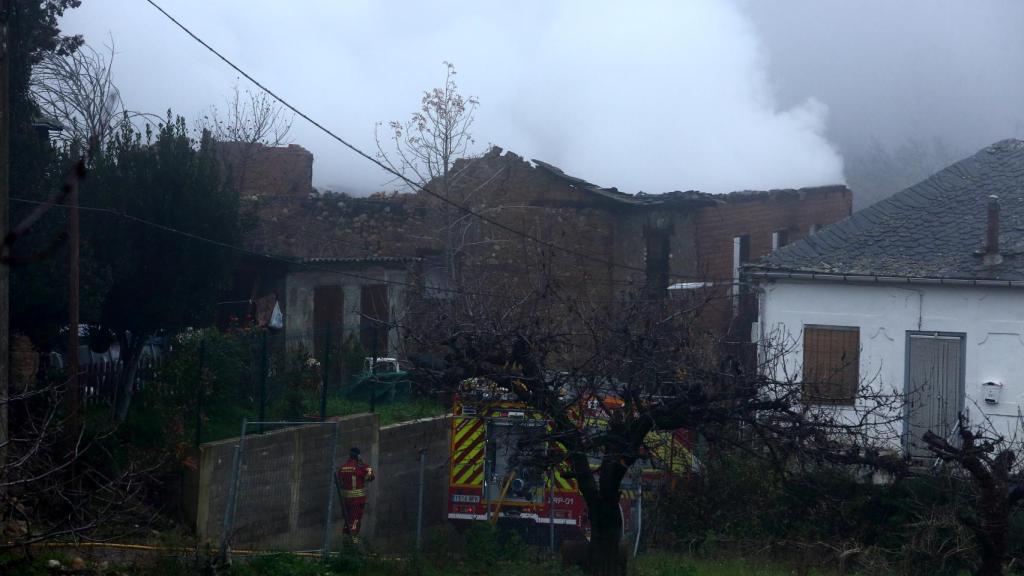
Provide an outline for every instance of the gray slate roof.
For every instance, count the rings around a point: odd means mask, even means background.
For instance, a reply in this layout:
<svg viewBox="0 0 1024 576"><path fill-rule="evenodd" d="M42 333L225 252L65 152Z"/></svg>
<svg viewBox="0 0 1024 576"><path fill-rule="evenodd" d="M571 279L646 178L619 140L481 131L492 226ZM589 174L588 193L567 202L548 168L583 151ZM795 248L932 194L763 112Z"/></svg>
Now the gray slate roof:
<svg viewBox="0 0 1024 576"><path fill-rule="evenodd" d="M749 269L753 272L795 272L917 278L985 280L1024 280L1024 141L1004 139L952 165L921 182L823 229L816 234L775 251ZM1000 252L1003 256L1002 264L986 267L982 262L986 231L988 197L997 194L1000 204Z"/></svg>

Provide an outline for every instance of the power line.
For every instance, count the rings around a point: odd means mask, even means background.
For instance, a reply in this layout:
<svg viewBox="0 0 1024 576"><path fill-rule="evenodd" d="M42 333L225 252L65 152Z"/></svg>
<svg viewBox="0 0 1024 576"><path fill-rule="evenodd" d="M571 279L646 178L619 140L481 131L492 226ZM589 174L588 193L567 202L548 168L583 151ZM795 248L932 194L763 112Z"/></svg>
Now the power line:
<svg viewBox="0 0 1024 576"><path fill-rule="evenodd" d="M260 258L303 267L334 273L356 279L371 281L378 284L389 284L412 288L420 288L416 284L394 280L382 279L324 266L316 263L265 253L205 237L189 232L161 224L108 208L83 206L77 208L82 211L114 215L139 224L191 239ZM450 292L465 295L473 295L508 298L508 294L469 293L455 289L435 288L431 286L431 290ZM28 204L44 204L41 201L12 197L10 201ZM67 209L69 205L56 203L51 206Z"/></svg>
<svg viewBox="0 0 1024 576"><path fill-rule="evenodd" d="M525 232L511 227L451 200L446 197L431 190L426 184L420 185L414 182L403 174L358 148L300 110L242 69L225 56L215 49L166 11L153 0L145 0L151 5L193 39L241 75L293 112L358 155L401 180L414 189L420 189L429 195L481 220L508 232L522 237L549 248L561 251L576 257L583 258L609 266L646 273L645 269L615 262L598 256L582 252L543 240ZM676 276L671 277L682 279L698 279L692 277Z"/></svg>
<svg viewBox="0 0 1024 576"><path fill-rule="evenodd" d="M169 233L259 258L319 271L328 272L360 280L368 281L378 284L389 284L418 290L425 287L415 283L379 278L330 267L316 262L310 262L262 252L206 237L108 208L79 205L78 209L84 212L105 214L123 218L129 221ZM477 296L511 300L520 299L505 292L497 293L465 290L432 286L428 290L467 296ZM9 201L27 204L40 205L47 204L47 202L15 197L11 197ZM618 303L622 300L608 300L581 299L573 301L596 304L605 303ZM51 203L50 206L68 209L70 205L59 203ZM590 284L606 284L601 282L591 281Z"/></svg>

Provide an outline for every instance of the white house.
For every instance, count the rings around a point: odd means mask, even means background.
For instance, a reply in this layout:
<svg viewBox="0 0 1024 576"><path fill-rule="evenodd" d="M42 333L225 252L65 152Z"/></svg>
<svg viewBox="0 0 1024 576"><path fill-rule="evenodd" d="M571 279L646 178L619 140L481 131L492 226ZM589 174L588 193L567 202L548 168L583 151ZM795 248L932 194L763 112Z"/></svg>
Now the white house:
<svg viewBox="0 0 1024 576"><path fill-rule="evenodd" d="M920 440L926 429L948 438L954 433L958 414L965 410L972 423L987 422L1007 435L1022 425L1021 408L1024 398L1024 141L1006 140L995 144L925 180L804 239L779 249L745 271L759 287L759 321L756 327L761 343L787 344L770 369L802 379L807 402L855 407L867 401L857 393L867 384L907 394L899 424L904 448L917 457L926 455Z"/></svg>

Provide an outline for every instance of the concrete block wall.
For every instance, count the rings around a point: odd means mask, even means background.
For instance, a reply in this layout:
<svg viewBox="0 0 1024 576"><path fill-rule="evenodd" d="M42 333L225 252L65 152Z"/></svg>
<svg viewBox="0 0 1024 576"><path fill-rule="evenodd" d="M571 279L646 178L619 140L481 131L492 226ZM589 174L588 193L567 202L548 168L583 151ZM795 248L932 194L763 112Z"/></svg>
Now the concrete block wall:
<svg viewBox="0 0 1024 576"><path fill-rule="evenodd" d="M312 550L321 547L328 494L333 491L330 448L334 430L332 426L301 426L246 437L244 446L232 540L232 547L268 550ZM363 534L365 539L378 549L406 549L415 539L420 449L426 449L426 468L424 492L424 530L446 523L448 453L450 422L447 416L379 427L376 415L364 414L337 419L340 427L335 462L340 467L352 445L360 447L366 460L378 472L378 479L370 485ZM202 445L200 452L196 489L190 492L196 501L185 505L195 511L196 531L200 541L216 546L219 542L232 478L232 466L237 438ZM335 493L332 520L332 549L338 547L342 538L343 516Z"/></svg>
<svg viewBox="0 0 1024 576"><path fill-rule="evenodd" d="M330 449L334 426L301 426L246 436L244 443L232 536L233 547L275 550L294 550L315 549L321 546L328 493L333 490ZM202 445L200 450L196 512L196 531L200 542L219 543L231 484L236 438ZM339 418L339 434L335 462L340 466L352 445L358 445L369 453L371 465L378 448L378 427L376 415L365 414ZM341 528L337 520L341 517L335 499L337 533Z"/></svg>
<svg viewBox="0 0 1024 576"><path fill-rule="evenodd" d="M423 522L424 530L445 523L447 514L449 455L450 417L445 416L382 427L379 434L380 446L378 477L372 490L373 496L368 513L374 523L367 530L377 549L408 550L414 543L417 516L420 450L424 450L424 489Z"/></svg>

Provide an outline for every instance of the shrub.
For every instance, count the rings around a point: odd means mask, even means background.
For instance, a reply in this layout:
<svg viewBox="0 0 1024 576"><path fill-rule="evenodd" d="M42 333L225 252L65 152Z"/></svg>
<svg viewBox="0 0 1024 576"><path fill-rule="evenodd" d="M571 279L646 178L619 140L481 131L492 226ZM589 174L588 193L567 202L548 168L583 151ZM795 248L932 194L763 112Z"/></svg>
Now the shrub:
<svg viewBox="0 0 1024 576"><path fill-rule="evenodd" d="M517 561L525 557L526 547L521 537L517 532L510 530L501 530L489 523L483 522L475 522L466 531L466 557L469 564L480 567L489 567L498 562Z"/></svg>

